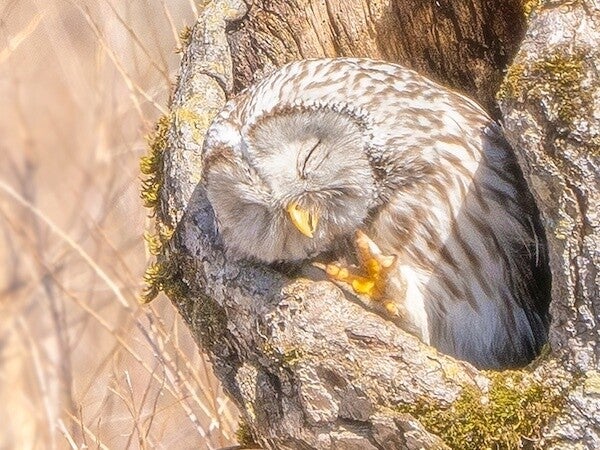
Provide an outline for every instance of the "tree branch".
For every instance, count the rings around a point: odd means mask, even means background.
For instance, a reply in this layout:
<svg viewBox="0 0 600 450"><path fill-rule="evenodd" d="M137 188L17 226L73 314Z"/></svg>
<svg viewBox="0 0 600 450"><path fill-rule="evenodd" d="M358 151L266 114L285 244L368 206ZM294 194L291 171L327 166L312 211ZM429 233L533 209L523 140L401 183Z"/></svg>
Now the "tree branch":
<svg viewBox="0 0 600 450"><path fill-rule="evenodd" d="M585 2L577 2L569 11L549 5L533 15L525 41L501 93L507 130L543 212L550 241L554 282L553 299L552 351L530 370L497 374L480 372L467 364L437 353L388 321L346 298L337 287L326 281L291 279L265 266L227 260L215 229L213 213L199 181L202 140L211 120L224 103L226 96L288 60L311 56L368 56L403 62L463 90L490 107L504 66L519 41L519 30L511 34L511 18L522 17L521 4L503 1L504 17L495 2L435 3L380 1L253 1L243 22L244 4L235 0L209 1L194 29L185 53L169 116L155 138L153 148L159 148L153 186L159 194L156 214L159 239L158 261L150 281L166 292L179 310L200 346L210 354L218 377L239 408L254 438L266 449L322 449L481 448L494 445L517 445L526 437L542 445L594 445L600 443L598 352L598 149L598 50L598 12ZM552 49L568 59L559 74ZM563 30L564 45L558 46L553 30ZM553 85L545 76L554 72ZM574 97L573 85L582 96Z"/></svg>

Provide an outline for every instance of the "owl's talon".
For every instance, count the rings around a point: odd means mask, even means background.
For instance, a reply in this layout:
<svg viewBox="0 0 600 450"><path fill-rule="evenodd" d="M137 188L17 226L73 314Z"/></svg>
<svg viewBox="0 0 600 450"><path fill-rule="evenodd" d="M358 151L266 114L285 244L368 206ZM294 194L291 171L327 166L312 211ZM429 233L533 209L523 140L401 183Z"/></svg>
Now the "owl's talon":
<svg viewBox="0 0 600 450"><path fill-rule="evenodd" d="M369 279L360 277L356 277L351 283L352 287L356 293L364 295L373 296L375 289L375 282Z"/></svg>
<svg viewBox="0 0 600 450"><path fill-rule="evenodd" d="M392 301L387 299L382 302L385 309L388 314L392 316L398 316L399 314L399 309L397 305Z"/></svg>
<svg viewBox="0 0 600 450"><path fill-rule="evenodd" d="M381 275L386 276L390 272L396 261L396 257L393 255L384 255L376 244L363 232L359 230L356 233L356 246L359 259L361 266L365 268L369 276L374 278Z"/></svg>
<svg viewBox="0 0 600 450"><path fill-rule="evenodd" d="M359 295L368 297L368 299L383 308L388 315L395 316L399 315L399 309L395 302L386 298L386 289L389 275L396 269L396 257L392 255L384 255L376 244L362 231L357 231L356 236L356 245L360 267L366 275L353 274L348 268L340 266L336 264L328 264L325 269L327 274L332 281L342 282L351 286L354 292Z"/></svg>
<svg viewBox="0 0 600 450"><path fill-rule="evenodd" d="M374 287L374 282L367 278L357 275L351 273L347 268L339 266L335 264L328 264L326 267L326 272L331 280L343 282L352 286L356 293L366 295L370 295Z"/></svg>
<svg viewBox="0 0 600 450"><path fill-rule="evenodd" d="M326 272L331 278L336 280L341 281L349 282L350 274L347 268L343 267L333 264L328 264L326 267Z"/></svg>
<svg viewBox="0 0 600 450"><path fill-rule="evenodd" d="M394 263L396 261L396 257L392 255L388 256L382 256L380 262L383 268L390 268Z"/></svg>

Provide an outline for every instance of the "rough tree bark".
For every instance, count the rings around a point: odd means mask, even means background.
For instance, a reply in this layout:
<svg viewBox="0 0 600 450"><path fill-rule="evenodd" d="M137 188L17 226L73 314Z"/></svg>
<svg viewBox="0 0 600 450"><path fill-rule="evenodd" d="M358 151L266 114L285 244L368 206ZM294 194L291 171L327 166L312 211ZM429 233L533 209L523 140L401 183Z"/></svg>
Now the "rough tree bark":
<svg viewBox="0 0 600 450"><path fill-rule="evenodd" d="M144 196L149 206L155 207L158 235L157 262L148 273L151 294L163 288L187 322L199 345L211 356L216 374L240 409L249 435L266 449L362 449L515 447L521 442L544 448L600 448L600 323L600 236L599 183L600 135L600 11L591 0L548 2L534 11L526 25L521 1L470 0L463 2L438 1L360 0L256 0L248 6L240 0L208 0L185 50L170 115L161 121L142 169L149 175ZM493 111L503 71L521 45L499 94L503 121L543 214L550 246L553 286L551 349L526 370L497 373L482 372L433 350L380 317L349 301L333 283L289 278L265 266L227 261L215 230L211 208L199 183L200 151L205 130L227 97L288 60L319 56L366 56L400 62L466 92Z"/></svg>

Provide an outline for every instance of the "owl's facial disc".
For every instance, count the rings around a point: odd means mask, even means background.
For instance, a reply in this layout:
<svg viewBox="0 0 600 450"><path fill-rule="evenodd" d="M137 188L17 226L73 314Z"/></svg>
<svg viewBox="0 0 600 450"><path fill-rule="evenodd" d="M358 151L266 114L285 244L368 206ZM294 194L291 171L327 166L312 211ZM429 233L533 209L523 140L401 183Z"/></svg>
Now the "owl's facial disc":
<svg viewBox="0 0 600 450"><path fill-rule="evenodd" d="M290 202L286 209L294 226L304 235L312 239L318 223L319 217L318 211L304 208L295 202Z"/></svg>
<svg viewBox="0 0 600 450"><path fill-rule="evenodd" d="M299 261L328 251L346 236L351 236L364 222L374 201L376 188L369 158L365 150L365 138L360 127L351 117L332 110L317 111L310 109L269 115L257 119L241 131L238 141L226 140L213 143L212 153L205 164L204 180L208 196L215 213L223 241L230 254L236 257L245 257L269 263L276 261ZM219 134L227 137L240 131L235 129L230 132L221 130Z"/></svg>

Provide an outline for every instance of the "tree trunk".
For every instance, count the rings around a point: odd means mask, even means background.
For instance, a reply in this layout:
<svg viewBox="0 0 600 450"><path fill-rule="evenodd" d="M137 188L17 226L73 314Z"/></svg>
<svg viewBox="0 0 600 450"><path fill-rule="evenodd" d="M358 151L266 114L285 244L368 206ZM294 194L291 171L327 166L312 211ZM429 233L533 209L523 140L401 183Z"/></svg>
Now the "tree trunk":
<svg viewBox="0 0 600 450"><path fill-rule="evenodd" d="M458 2L450 0L427 1L417 0L286 0L266 1L254 1L244 20L233 25L229 37L234 65L235 88L240 89L287 62L305 58L347 56L366 57L400 63L446 85L467 93L493 113L497 108L494 98L503 76L502 71L514 56L525 28L525 18L521 0L465 0Z"/></svg>
<svg viewBox="0 0 600 450"><path fill-rule="evenodd" d="M292 449L508 448L527 443L544 448L600 448L599 295L600 242L599 233L600 84L599 80L600 16L596 5L585 1L547 3L533 12L526 29L524 7L520 1L469 0L464 2L379 0L255 0L247 7L239 0L211 0L190 34L169 116L160 121L148 155L141 167L146 175L144 197L148 205L155 207L158 237L153 243L158 262L148 270L149 297L164 289L181 313L201 348L210 354L217 375L241 411L248 434L264 448ZM439 353L377 315L346 299L332 283L288 278L266 266L226 261L205 192L198 186L202 140L210 122L227 97L289 60L322 56L365 56L399 62L466 93L495 113L495 98L505 67L522 45L499 93L504 125L541 209L549 241L553 282L551 349L531 367L523 371L483 372Z"/></svg>

